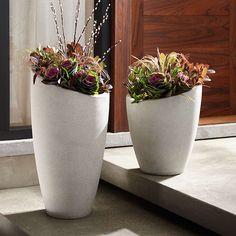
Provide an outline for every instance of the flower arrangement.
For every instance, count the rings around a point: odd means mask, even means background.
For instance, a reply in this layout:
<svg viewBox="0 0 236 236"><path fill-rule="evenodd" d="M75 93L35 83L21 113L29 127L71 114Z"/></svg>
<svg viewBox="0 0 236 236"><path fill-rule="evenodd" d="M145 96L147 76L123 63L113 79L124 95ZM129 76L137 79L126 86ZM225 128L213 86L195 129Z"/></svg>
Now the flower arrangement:
<svg viewBox="0 0 236 236"><path fill-rule="evenodd" d="M176 95L181 94L190 90L194 87L198 85L203 85L205 81L210 81L208 74L215 73L214 70L209 69L209 65L196 63L196 64L189 62L186 56L181 53L172 52L169 54L160 53L157 49L157 58L149 55L145 56L141 59L134 57L136 60L129 68L130 71L127 85L128 91L131 97L134 98L134 102L139 102L144 100L153 99L158 99L172 96Z"/></svg>
<svg viewBox="0 0 236 236"><path fill-rule="evenodd" d="M57 85L69 89L91 95L99 94L110 91L112 87L109 83L110 78L105 68L104 60L113 47L116 47L120 42L118 42L104 53L102 58L92 56L94 44L96 44L97 39L102 27L108 18L108 12L110 7L110 3L108 6L101 22L99 23L94 20L93 28L91 35L87 43L83 47L80 43L80 40L85 32L101 0L98 1L86 22L79 37L77 39L77 32L80 7L80 0L78 0L76 9L74 38L73 42L67 44L65 35L63 13L63 6L61 0L58 1L60 12L60 18L62 33L61 35L60 33L57 14L53 1L50 1L50 7L52 11L56 28L58 43L58 47L49 47L51 46L41 47L41 46L30 52L30 62L31 68L34 74L33 81L35 83L36 78L40 77L43 83Z"/></svg>

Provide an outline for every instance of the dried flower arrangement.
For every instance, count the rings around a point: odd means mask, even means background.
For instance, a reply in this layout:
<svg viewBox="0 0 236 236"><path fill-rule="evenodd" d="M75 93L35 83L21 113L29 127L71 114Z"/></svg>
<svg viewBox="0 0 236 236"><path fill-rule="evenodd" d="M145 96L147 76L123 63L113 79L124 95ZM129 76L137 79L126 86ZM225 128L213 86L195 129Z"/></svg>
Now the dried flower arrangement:
<svg viewBox="0 0 236 236"><path fill-rule="evenodd" d="M144 100L153 99L158 99L162 98L176 95L181 94L190 90L194 87L198 85L203 85L205 81L210 81L208 74L215 73L215 70L209 69L209 65L196 63L196 64L189 62L186 56L181 53L172 52L169 54L160 53L157 49L157 58L149 55L145 56L141 59L134 57L136 60L129 68L130 71L127 86L130 96L134 98L134 102L139 102Z"/></svg>
<svg viewBox="0 0 236 236"><path fill-rule="evenodd" d="M33 82L35 83L36 78L40 77L43 83L48 84L58 85L65 88L81 92L85 94L93 95L108 92L113 88L109 83L110 78L105 69L104 60L113 47L116 47L121 41L117 42L114 46L110 48L104 53L102 58L92 56L94 44L96 44L98 36L102 27L108 18L108 12L110 8L110 3L108 6L101 22L94 21L92 32L87 43L83 46L79 43L101 1L99 0L94 7L83 28L77 40L77 33L80 10L80 0L77 3L75 16L74 37L73 42L67 44L65 35L62 0L58 0L60 12L60 21L62 34L60 34L60 29L56 10L53 2L50 0L50 7L53 14L56 30L58 42L58 48L48 46L44 47L39 46L36 50L30 52L30 63L32 70L34 73Z"/></svg>

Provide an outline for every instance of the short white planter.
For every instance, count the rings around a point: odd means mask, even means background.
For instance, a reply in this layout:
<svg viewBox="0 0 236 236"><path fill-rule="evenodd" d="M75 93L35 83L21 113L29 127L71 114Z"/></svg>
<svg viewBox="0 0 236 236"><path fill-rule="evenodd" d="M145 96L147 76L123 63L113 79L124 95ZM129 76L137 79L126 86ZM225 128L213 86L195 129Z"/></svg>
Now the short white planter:
<svg viewBox="0 0 236 236"><path fill-rule="evenodd" d="M107 128L109 105L109 94L105 93L100 95L91 96L52 85L46 85L36 80L36 84L32 86L31 103L33 138L35 155L37 168L41 190L47 213L52 216L59 218L70 219L84 217L91 213L93 203L96 193L100 176L103 158Z"/></svg>
<svg viewBox="0 0 236 236"><path fill-rule="evenodd" d="M134 148L135 153L140 167L143 172L156 175L175 175L183 172L188 158L191 153L197 130L199 118L202 93L202 86L196 86L191 90L183 94L166 98L155 100L148 100L137 103L132 103L133 100L128 94L126 100L129 127Z"/></svg>

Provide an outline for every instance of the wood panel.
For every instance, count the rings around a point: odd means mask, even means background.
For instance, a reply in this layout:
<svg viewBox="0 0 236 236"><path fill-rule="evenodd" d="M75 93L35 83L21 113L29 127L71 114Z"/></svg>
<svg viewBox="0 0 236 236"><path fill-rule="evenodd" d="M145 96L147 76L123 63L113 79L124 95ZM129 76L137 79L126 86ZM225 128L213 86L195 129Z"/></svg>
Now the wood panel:
<svg viewBox="0 0 236 236"><path fill-rule="evenodd" d="M112 131L127 131L127 121L125 103L125 98L126 90L121 83L127 79L127 69L130 63L130 54L134 55L140 58L146 54L155 55L157 46L162 51L166 52L177 51L186 54L190 54L190 60L194 62L201 62L209 64L217 73L212 76L212 82L208 84L210 88L204 87L203 94L201 117L217 117L228 116L236 114L236 0L175 0L113 0L116 8L114 14L115 18L114 31L115 39L123 39L123 43L122 48L116 48L114 56L114 81L115 89L112 103L115 107L112 112L113 120Z"/></svg>
<svg viewBox="0 0 236 236"><path fill-rule="evenodd" d="M139 58L141 58L144 54L144 48L143 46L145 45L143 41L144 40L143 33L144 35L143 22L144 19L143 14L143 0L136 0L132 1L132 10L131 14L132 14L131 24L132 30L132 40L131 51L133 55Z"/></svg>
<svg viewBox="0 0 236 236"><path fill-rule="evenodd" d="M158 0L144 0L144 15L161 15L165 16L170 15L187 15L191 16L208 15L229 15L229 11L230 5L229 1L221 0L207 0L209 1L203 0Z"/></svg>
<svg viewBox="0 0 236 236"><path fill-rule="evenodd" d="M201 117L210 116L217 116L233 114L233 110L236 105L233 105L233 98L235 95L231 87L235 80L235 70L231 64L235 62L235 58L232 58L232 53L235 48L232 44L232 38L235 38L235 20L232 20L233 15L232 10L234 1L224 0L193 1L193 0L182 1L174 0L167 1L161 0L144 0L143 21L143 50L144 54L155 54L157 45L164 52L176 51L191 55L190 60L194 62L201 62L209 64L215 69L217 73L211 77L213 82L209 83L210 88L204 88L201 113Z"/></svg>
<svg viewBox="0 0 236 236"><path fill-rule="evenodd" d="M127 90L123 83L127 80L128 72L128 65L130 64L131 46L131 4L130 0L112 0L113 14L113 19L112 28L113 32L112 37L112 44L114 45L116 41L122 40L122 42L119 46L115 48L112 54L112 76L113 90L111 95L110 116L109 130L112 132L128 131L128 126L126 112L125 99L127 92Z"/></svg>
<svg viewBox="0 0 236 236"><path fill-rule="evenodd" d="M230 94L231 110L231 114L236 114L236 2L235 0L231 0L230 15Z"/></svg>
<svg viewBox="0 0 236 236"><path fill-rule="evenodd" d="M225 16L197 16L193 17L187 16L144 16L144 48L151 44L159 45L160 48L168 48L177 50L181 50L184 48L198 47L211 48L229 48L229 17Z"/></svg>
<svg viewBox="0 0 236 236"><path fill-rule="evenodd" d="M199 122L199 125L205 125L214 124L231 123L236 123L236 115L228 115L230 116L225 116L207 117L201 118Z"/></svg>

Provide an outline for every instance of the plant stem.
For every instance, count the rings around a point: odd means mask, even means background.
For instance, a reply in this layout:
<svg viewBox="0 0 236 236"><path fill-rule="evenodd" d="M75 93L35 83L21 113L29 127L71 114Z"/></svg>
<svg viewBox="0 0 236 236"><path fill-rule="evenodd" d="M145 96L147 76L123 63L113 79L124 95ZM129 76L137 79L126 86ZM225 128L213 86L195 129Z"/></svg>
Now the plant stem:
<svg viewBox="0 0 236 236"><path fill-rule="evenodd" d="M63 6L61 0L58 0L60 8L61 22L63 37L64 41L64 45L65 49L64 49L66 52L66 43L65 30L64 25L63 10Z"/></svg>
<svg viewBox="0 0 236 236"><path fill-rule="evenodd" d="M89 55L93 48L95 43L96 43L97 38L100 33L101 30L103 26L108 19L109 17L108 12L110 8L111 4L109 4L105 11L105 14L103 16L102 22L99 23L97 27L97 21L94 25L94 28L92 32L91 31L91 35L88 42L85 47L85 49L87 49ZM93 45L92 43L93 40Z"/></svg>
<svg viewBox="0 0 236 236"><path fill-rule="evenodd" d="M80 0L78 0L76 8L75 20L75 24L74 37L74 41L73 41L75 45L77 32L78 22L80 10Z"/></svg>
<svg viewBox="0 0 236 236"><path fill-rule="evenodd" d="M98 0L98 1L95 6L87 20L81 33L79 36L79 37L76 43L80 43L79 42L85 31L87 27L95 12L98 8L98 6L101 1L102 0Z"/></svg>
<svg viewBox="0 0 236 236"><path fill-rule="evenodd" d="M56 11L54 5L52 1L50 1L50 7L53 14L55 26L56 27L56 31L58 40L59 48L62 52L64 52L63 47L62 39L59 31L59 27L57 17Z"/></svg>
<svg viewBox="0 0 236 236"><path fill-rule="evenodd" d="M104 61L105 61L106 57L110 52L113 48L117 47L122 41L123 40L119 40L119 41L115 43L116 44L111 47L105 52L104 52L103 56L101 60Z"/></svg>

